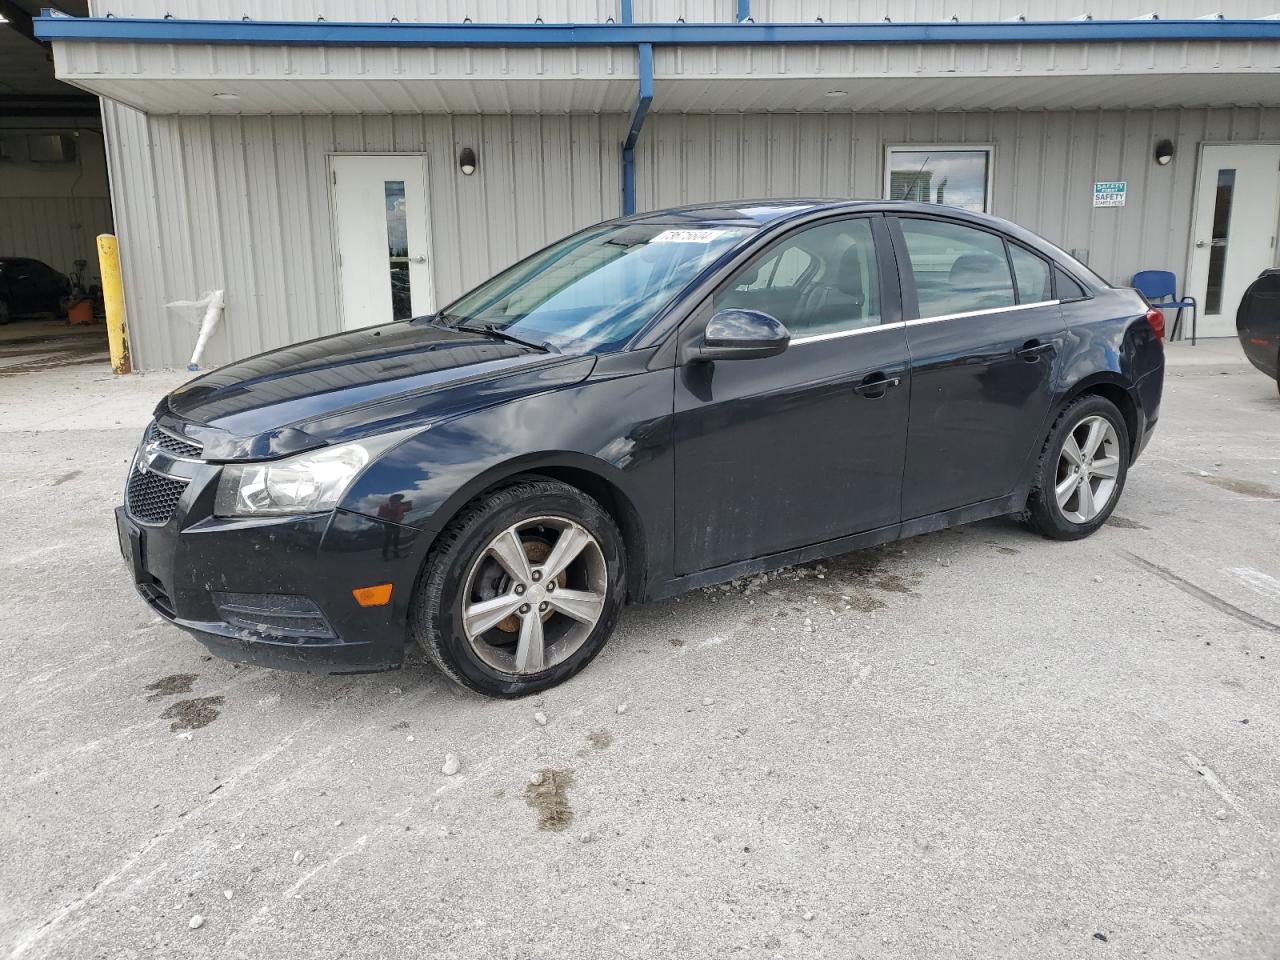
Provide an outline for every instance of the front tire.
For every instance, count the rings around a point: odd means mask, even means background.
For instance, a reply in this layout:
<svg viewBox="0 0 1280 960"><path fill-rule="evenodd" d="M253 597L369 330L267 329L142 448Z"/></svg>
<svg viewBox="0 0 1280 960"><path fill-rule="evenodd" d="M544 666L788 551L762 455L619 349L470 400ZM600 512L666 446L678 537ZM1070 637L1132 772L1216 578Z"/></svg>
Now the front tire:
<svg viewBox="0 0 1280 960"><path fill-rule="evenodd" d="M1109 518L1124 488L1129 460L1130 440L1123 416L1113 403L1101 396L1086 395L1070 403L1060 414L1050 431L1043 448L1023 519L1027 526L1053 540L1076 540L1092 534Z"/></svg>
<svg viewBox="0 0 1280 960"><path fill-rule="evenodd" d="M468 505L441 535L428 560L410 616L413 635L439 669L456 682L490 697L519 697L555 686L585 667L600 652L615 626L625 593L625 552L615 522L594 499L566 483L530 478L484 494Z"/></svg>

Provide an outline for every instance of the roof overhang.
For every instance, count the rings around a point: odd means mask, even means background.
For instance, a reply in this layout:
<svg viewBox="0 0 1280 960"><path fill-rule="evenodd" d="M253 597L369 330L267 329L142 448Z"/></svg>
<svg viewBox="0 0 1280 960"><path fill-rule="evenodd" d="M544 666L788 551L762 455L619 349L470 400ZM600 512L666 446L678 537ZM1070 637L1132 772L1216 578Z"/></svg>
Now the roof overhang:
<svg viewBox="0 0 1280 960"><path fill-rule="evenodd" d="M912 44L1007 43L1280 40L1280 19L1104 20L898 23L618 23L608 24L359 22L150 19L111 17L70 17L47 10L36 21L36 35L44 40L88 40L141 43L258 44L276 45L359 46L570 47L635 45L643 43L665 46L816 44Z"/></svg>
<svg viewBox="0 0 1280 960"><path fill-rule="evenodd" d="M699 113L1186 107L1280 105L1280 19L1128 20L973 23L713 24L661 23L543 24L292 22L64 17L47 13L35 21L37 35L53 42L58 78L97 94L155 114L541 113L626 113L635 107L643 48L653 48L652 111Z"/></svg>

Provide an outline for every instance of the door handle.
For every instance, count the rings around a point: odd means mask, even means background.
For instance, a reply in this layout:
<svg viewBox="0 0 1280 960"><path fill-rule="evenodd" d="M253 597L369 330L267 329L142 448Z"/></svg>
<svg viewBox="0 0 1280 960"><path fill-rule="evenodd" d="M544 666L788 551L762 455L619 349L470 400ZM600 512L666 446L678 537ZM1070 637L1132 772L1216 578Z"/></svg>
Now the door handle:
<svg viewBox="0 0 1280 960"><path fill-rule="evenodd" d="M1031 340L1024 344L1021 348L1016 351L1016 355L1024 360L1025 362L1032 363L1038 362L1043 355L1051 354L1055 348L1053 343L1042 343L1035 340Z"/></svg>
<svg viewBox="0 0 1280 960"><path fill-rule="evenodd" d="M1202 248L1206 246L1206 241L1202 240L1197 240L1194 245L1198 248Z"/></svg>
<svg viewBox="0 0 1280 960"><path fill-rule="evenodd" d="M854 392L869 399L877 399L883 397L889 389L900 384L900 377L888 377L882 372L877 372L868 375L858 384L853 387Z"/></svg>
<svg viewBox="0 0 1280 960"><path fill-rule="evenodd" d="M427 262L425 256L417 256L409 258L410 262L420 264Z"/></svg>

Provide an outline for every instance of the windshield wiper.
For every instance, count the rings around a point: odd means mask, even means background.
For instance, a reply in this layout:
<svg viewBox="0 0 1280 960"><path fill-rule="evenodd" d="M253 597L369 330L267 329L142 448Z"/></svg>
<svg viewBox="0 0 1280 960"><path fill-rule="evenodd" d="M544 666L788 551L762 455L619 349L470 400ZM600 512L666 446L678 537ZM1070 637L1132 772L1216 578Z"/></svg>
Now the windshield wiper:
<svg viewBox="0 0 1280 960"><path fill-rule="evenodd" d="M462 331L482 333L495 338L545 352L558 354L562 351L549 341L537 343L517 337L508 333L496 323L485 324L477 326L458 323L452 328Z"/></svg>

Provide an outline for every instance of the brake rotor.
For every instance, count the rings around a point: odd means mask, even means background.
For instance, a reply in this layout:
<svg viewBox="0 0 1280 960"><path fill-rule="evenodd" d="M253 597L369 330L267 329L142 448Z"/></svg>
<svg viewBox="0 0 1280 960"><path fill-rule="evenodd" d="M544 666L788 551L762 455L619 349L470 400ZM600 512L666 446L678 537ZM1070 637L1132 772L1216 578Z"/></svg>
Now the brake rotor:
<svg viewBox="0 0 1280 960"><path fill-rule="evenodd" d="M525 553L531 565L537 565L543 563L551 553L552 545L539 537L521 538ZM516 614L512 614L496 624L496 629L506 633L514 634L519 632L520 626L520 617ZM554 578L558 588L564 588L567 583L567 569ZM553 615L554 611L549 609L540 617L544 623Z"/></svg>

